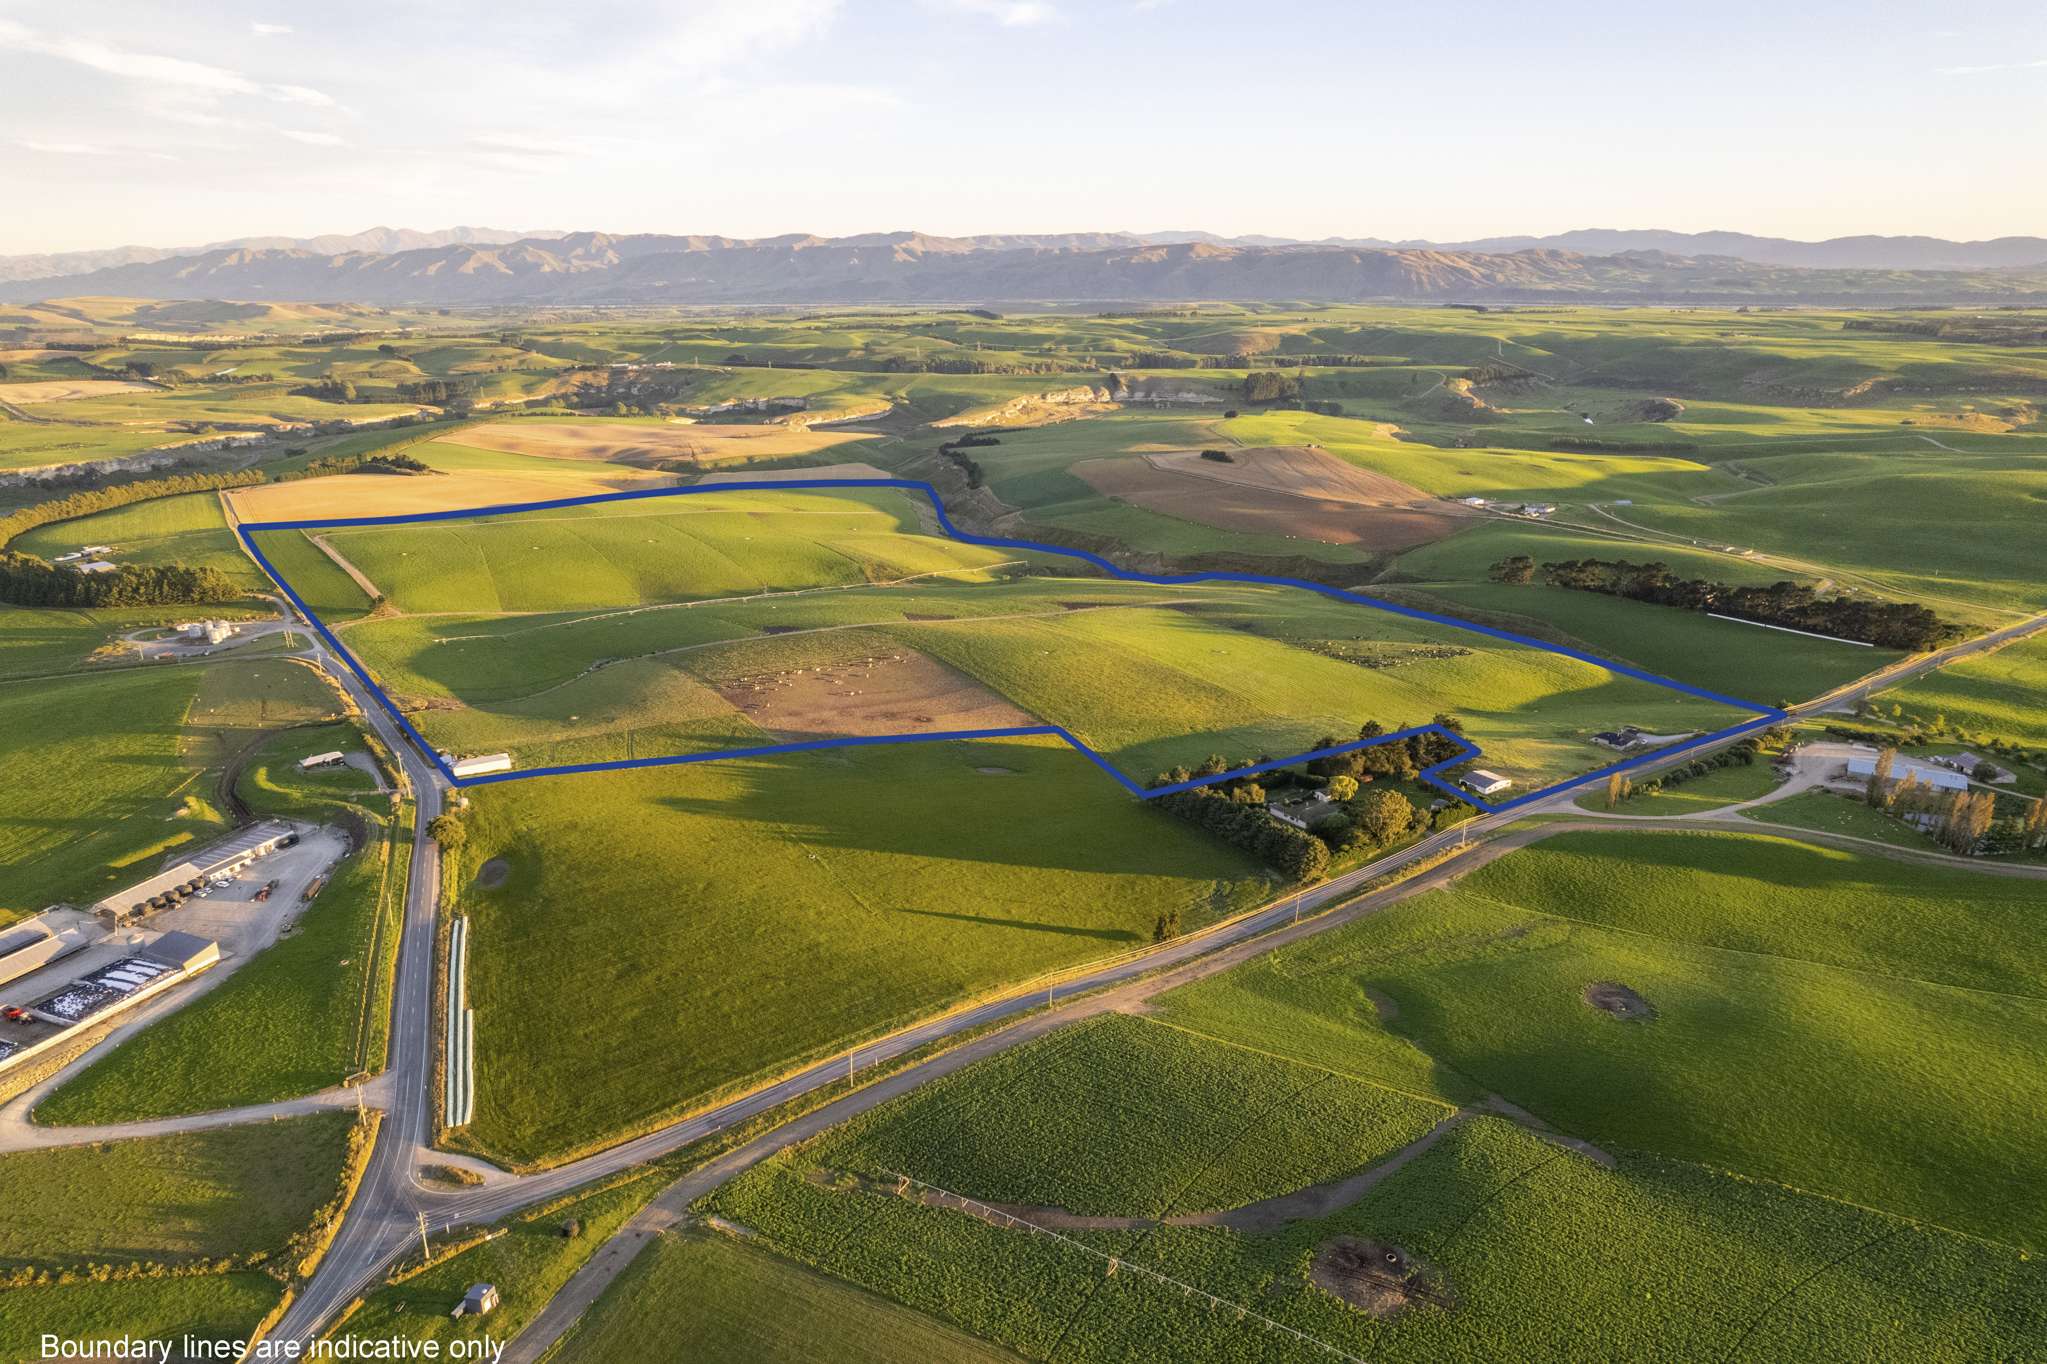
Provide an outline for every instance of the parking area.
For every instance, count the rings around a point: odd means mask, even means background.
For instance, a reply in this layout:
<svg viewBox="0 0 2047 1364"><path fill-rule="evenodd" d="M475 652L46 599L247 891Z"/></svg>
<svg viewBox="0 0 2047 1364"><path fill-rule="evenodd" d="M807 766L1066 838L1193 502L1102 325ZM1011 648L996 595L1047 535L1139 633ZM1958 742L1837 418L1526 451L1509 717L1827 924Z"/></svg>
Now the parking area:
<svg viewBox="0 0 2047 1364"><path fill-rule="evenodd" d="M206 888L174 909L151 916L148 927L157 931L182 931L218 941L224 958L246 956L267 947L306 908L305 891L315 880L324 878L347 849L347 839L337 830L322 826L299 825L300 842L258 859L225 886Z"/></svg>

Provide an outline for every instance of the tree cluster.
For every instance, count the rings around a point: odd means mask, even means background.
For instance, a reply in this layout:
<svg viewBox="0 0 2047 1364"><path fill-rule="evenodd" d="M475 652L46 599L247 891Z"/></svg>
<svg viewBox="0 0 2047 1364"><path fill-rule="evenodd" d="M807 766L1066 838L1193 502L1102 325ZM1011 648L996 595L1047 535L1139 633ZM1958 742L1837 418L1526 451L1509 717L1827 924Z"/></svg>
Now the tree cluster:
<svg viewBox="0 0 2047 1364"><path fill-rule="evenodd" d="M107 573L85 574L51 564L37 556L0 551L0 599L18 606L80 608L228 602L245 595L230 578L208 566L166 565L123 565Z"/></svg>
<svg viewBox="0 0 2047 1364"><path fill-rule="evenodd" d="M1686 609L1705 611L1911 652L1935 649L1967 634L1963 627L1943 620L1923 605L1842 597L1823 598L1811 587L1782 580L1765 586L1738 586L1701 579L1679 579L1663 562L1635 563L1624 560L1579 559L1542 564L1543 578L1552 585Z"/></svg>
<svg viewBox="0 0 2047 1364"><path fill-rule="evenodd" d="M1246 375L1242 384L1242 395L1247 402L1270 404L1298 400L1301 395L1300 383L1295 376L1278 370L1258 370Z"/></svg>
<svg viewBox="0 0 2047 1364"><path fill-rule="evenodd" d="M1154 798L1154 804L1248 853L1293 882L1308 883L1324 878L1331 851L1318 837L1272 819L1265 809L1262 789L1252 782L1227 790L1220 786L1201 787Z"/></svg>
<svg viewBox="0 0 2047 1364"><path fill-rule="evenodd" d="M965 475L970 488L980 488L984 482L984 472L980 463L964 453L966 449L999 445L1000 441L996 436L987 434L974 434L959 437L940 445L938 453L951 462Z"/></svg>

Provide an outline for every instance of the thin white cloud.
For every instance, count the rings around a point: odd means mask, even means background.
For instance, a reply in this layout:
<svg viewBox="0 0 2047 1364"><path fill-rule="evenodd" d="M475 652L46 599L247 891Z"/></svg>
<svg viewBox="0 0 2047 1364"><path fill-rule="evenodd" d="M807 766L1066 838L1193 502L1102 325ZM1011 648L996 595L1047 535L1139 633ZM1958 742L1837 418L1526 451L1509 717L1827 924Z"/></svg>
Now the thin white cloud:
<svg viewBox="0 0 2047 1364"><path fill-rule="evenodd" d="M264 83L240 72L182 58L128 50L90 39L45 35L15 21L0 19L0 50L10 50L57 59L149 87L213 99L237 95L264 97L282 102L317 107L333 107L336 101L322 92L302 85Z"/></svg>
<svg viewBox="0 0 2047 1364"><path fill-rule="evenodd" d="M2047 59L1968 66L1941 67L1937 73L1946 76L1967 76L2007 72L2047 69Z"/></svg>
<svg viewBox="0 0 2047 1364"><path fill-rule="evenodd" d="M118 154L118 149L105 145L72 141L51 141L28 137L10 139L10 144L25 150L42 154L62 156L109 156Z"/></svg>
<svg viewBox="0 0 2047 1364"><path fill-rule="evenodd" d="M291 34L295 31L291 25L256 21L250 24L251 32L258 36L279 36Z"/></svg>
<svg viewBox="0 0 2047 1364"><path fill-rule="evenodd" d="M338 135L323 132L286 129L280 129L281 136L307 145L323 147L337 147L347 145L346 140Z"/></svg>
<svg viewBox="0 0 2047 1364"><path fill-rule="evenodd" d="M1058 9L1046 0L925 0L928 7L989 18L1005 27L1028 27L1049 22L1059 17Z"/></svg>

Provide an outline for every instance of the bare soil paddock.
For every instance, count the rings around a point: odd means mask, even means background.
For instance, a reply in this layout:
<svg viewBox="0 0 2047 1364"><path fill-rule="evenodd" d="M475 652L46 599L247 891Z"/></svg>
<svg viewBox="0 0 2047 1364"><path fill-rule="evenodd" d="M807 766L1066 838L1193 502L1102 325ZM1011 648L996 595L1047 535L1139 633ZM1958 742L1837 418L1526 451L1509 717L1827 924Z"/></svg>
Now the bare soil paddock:
<svg viewBox="0 0 2047 1364"><path fill-rule="evenodd" d="M879 735L1022 726L1038 723L1033 717L975 681L922 654L879 638L872 654L820 667L764 672L724 680L715 685L723 698L765 730L790 738Z"/></svg>
<svg viewBox="0 0 2047 1364"><path fill-rule="evenodd" d="M1391 478L1350 464L1314 447L1232 448L1229 462L1207 459L1194 449L1147 453L1137 457L1083 461L1072 470L1099 491L1124 502L1184 520L1225 529L1292 536L1379 552L1404 550L1445 537L1469 523L1471 512Z"/></svg>

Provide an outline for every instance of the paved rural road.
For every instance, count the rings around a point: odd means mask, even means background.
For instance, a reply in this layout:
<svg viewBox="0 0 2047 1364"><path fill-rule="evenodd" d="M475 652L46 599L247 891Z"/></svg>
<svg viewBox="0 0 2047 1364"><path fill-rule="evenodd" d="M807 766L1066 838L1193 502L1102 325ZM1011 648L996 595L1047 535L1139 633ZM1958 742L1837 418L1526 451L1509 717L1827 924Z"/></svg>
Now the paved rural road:
<svg viewBox="0 0 2047 1364"><path fill-rule="evenodd" d="M415 839L400 940L390 1036L389 1083L384 1121L363 1178L344 1215L343 1225L320 1265L271 1334L275 1340L311 1339L321 1325L373 1282L416 1226L417 1172L421 1153L433 1141L433 970L440 873L438 847L427 834L428 823L441 811L443 791L438 771L404 739L393 722L344 665L323 650L318 652L322 664L350 693L366 719L404 767L416 798Z"/></svg>

